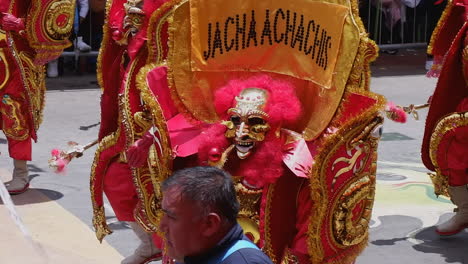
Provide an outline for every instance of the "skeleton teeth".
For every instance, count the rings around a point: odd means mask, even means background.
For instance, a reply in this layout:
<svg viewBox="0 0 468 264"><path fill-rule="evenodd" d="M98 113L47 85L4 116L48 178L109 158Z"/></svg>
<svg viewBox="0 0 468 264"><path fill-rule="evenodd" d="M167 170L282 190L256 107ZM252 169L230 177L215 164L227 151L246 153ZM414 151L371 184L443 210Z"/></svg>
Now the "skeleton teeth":
<svg viewBox="0 0 468 264"><path fill-rule="evenodd" d="M236 149L240 152L245 153L249 151L252 147L253 146L243 146L237 145Z"/></svg>

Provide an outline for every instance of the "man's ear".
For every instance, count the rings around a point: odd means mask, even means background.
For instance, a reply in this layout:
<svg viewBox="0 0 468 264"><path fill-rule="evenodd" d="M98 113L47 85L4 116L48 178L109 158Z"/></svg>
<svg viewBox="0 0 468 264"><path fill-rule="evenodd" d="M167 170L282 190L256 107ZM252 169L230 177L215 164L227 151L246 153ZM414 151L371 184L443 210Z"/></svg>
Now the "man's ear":
<svg viewBox="0 0 468 264"><path fill-rule="evenodd" d="M204 236L209 237L218 232L221 227L221 218L218 214L214 213L210 213L205 217L204 226L202 233Z"/></svg>

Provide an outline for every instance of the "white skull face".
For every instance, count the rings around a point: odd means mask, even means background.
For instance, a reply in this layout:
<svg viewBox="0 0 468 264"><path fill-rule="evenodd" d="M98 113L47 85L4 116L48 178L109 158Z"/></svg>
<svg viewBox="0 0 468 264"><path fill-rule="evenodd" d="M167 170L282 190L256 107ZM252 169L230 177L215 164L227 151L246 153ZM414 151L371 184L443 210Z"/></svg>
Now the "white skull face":
<svg viewBox="0 0 468 264"><path fill-rule="evenodd" d="M263 141L267 132L269 131L270 127L267 120L269 116L264 110L268 96L267 91L257 88L245 88L236 98L236 107L228 110L231 119L226 123L228 127L228 131L226 133L226 138L233 138L239 159L246 159L252 152L257 143Z"/></svg>

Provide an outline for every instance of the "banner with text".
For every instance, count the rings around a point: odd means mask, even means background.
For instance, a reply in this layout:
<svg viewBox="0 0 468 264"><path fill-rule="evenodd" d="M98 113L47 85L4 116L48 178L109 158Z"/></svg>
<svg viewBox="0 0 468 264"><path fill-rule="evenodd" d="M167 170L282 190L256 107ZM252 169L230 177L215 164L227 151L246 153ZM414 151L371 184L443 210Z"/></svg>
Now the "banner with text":
<svg viewBox="0 0 468 264"><path fill-rule="evenodd" d="M330 88L339 50L345 18L348 13L348 8L340 5L306 0L298 0L292 1L276 0L249 1L241 0L190 0L190 7L192 35L191 41L192 71L263 71L279 73L314 82L326 88Z"/></svg>

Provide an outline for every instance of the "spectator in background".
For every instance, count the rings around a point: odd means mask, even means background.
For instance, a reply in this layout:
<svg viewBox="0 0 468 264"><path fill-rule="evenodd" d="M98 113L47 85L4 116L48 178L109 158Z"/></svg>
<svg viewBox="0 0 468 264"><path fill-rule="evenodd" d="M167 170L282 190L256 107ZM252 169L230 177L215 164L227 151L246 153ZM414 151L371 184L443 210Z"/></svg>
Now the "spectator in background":
<svg viewBox="0 0 468 264"><path fill-rule="evenodd" d="M428 15L427 24L427 31L426 40L429 45L431 37L431 36L447 4L447 0L426 0L428 1L427 8L427 17ZM432 67L433 63L433 56L429 54L427 54L425 68L428 72Z"/></svg>
<svg viewBox="0 0 468 264"><path fill-rule="evenodd" d="M82 52L87 52L91 50L91 48L88 44L83 41L83 37L84 31L88 31L81 25L87 16L89 11L89 4L88 0L79 0L77 1L78 5L78 8L77 13L79 16L78 20L78 24L75 28L75 32L77 32L77 36L74 42L75 48ZM76 22L76 17L75 20Z"/></svg>
<svg viewBox="0 0 468 264"><path fill-rule="evenodd" d="M245 263L272 264L271 260L244 235L241 227L237 222L239 207L233 182L230 175L223 170L213 167L194 167L177 171L162 183L163 198L162 203L162 210L164 214L161 219L160 229L164 234L167 257L175 259L179 263L191 264L202 263L244 264Z"/></svg>
<svg viewBox="0 0 468 264"><path fill-rule="evenodd" d="M75 15L74 33L72 38L74 38L73 42L74 48L82 52L88 52L92 49L88 44L83 41L83 36L85 28L81 26L81 25L87 16L89 11L89 4L88 0L77 0L77 7ZM59 77L58 66L58 59L48 62L47 72L47 76L51 78Z"/></svg>

